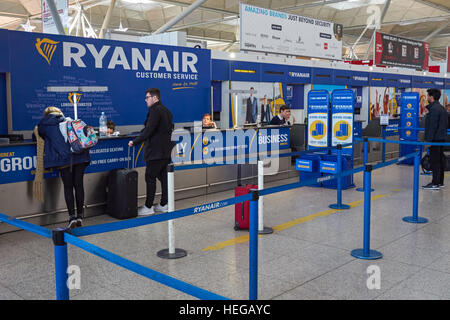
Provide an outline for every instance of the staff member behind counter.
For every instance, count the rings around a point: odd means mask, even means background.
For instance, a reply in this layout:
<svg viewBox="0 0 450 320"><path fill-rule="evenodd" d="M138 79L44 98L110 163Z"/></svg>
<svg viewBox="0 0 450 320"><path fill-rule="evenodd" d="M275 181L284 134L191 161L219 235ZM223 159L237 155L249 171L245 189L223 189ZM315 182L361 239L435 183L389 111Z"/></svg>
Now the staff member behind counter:
<svg viewBox="0 0 450 320"><path fill-rule="evenodd" d="M202 120L202 129L217 129L215 122L213 122L210 114L208 113L207 113L203 115Z"/></svg>
<svg viewBox="0 0 450 320"><path fill-rule="evenodd" d="M289 120L291 116L291 111L289 107L285 105L282 105L280 108L280 112L277 116L273 117L269 124L272 125L292 125L295 121L295 117L293 117L292 122L290 121Z"/></svg>

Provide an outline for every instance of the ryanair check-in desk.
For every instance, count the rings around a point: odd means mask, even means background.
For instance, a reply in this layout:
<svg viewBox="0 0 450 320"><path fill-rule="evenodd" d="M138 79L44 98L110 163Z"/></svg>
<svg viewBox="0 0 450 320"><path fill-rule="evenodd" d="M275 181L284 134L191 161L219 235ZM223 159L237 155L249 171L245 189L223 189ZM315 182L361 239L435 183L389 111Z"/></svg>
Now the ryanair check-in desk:
<svg viewBox="0 0 450 320"><path fill-rule="evenodd" d="M0 144L0 212L5 214L41 225L66 221L68 217L63 192L63 186L57 170L44 173L44 192L45 202L41 203L32 197L32 189L36 159L36 143L31 141ZM135 167L139 174L138 185L139 206L145 202L146 188L144 176L145 172L145 164L142 159L143 153L142 145L133 150L129 150L127 145L132 136L101 138L97 145L90 150L91 163L87 168L84 180L85 194L85 216L92 216L106 213L107 177L110 170L118 168ZM175 199L177 200L233 189L237 182L237 164L175 171ZM247 139L242 143L235 137L235 144L222 147L226 156L227 152L237 154L232 150L243 150L248 156L248 151L259 150L249 145L255 143L261 151L261 145L272 141L272 154L290 152L291 136L289 127L271 127L266 128L246 128ZM205 157L215 148L220 150L218 138L214 148L211 144L212 137L232 137L238 130L205 130L198 132L174 132L174 140L179 142L174 149L174 162L180 161L180 154L186 160L188 156L193 158L196 152ZM264 177L266 182L297 176L290 157L279 158L279 166L277 172ZM257 183L257 165L256 164L242 164L242 183ZM302 130L298 130L293 141L301 151ZM0 234L15 229L0 222ZM155 201L159 200L161 184L157 183L157 197ZM202 162L197 160L191 164ZM226 159L235 158L231 156Z"/></svg>

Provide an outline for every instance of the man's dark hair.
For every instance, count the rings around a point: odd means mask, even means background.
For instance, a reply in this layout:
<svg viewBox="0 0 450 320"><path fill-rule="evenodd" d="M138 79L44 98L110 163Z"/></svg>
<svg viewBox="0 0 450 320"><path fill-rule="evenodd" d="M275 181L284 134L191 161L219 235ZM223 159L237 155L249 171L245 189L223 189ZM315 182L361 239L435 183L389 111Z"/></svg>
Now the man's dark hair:
<svg viewBox="0 0 450 320"><path fill-rule="evenodd" d="M428 95L433 97L435 101L439 101L440 97L441 97L441 93L440 90L436 89L428 89L427 91Z"/></svg>
<svg viewBox="0 0 450 320"><path fill-rule="evenodd" d="M157 88L151 88L146 90L146 94L150 94L151 96L155 96L157 97L159 101L161 101L161 97L160 90Z"/></svg>
<svg viewBox="0 0 450 320"><path fill-rule="evenodd" d="M286 110L290 110L290 107L286 105L282 105L280 108L280 112Z"/></svg>

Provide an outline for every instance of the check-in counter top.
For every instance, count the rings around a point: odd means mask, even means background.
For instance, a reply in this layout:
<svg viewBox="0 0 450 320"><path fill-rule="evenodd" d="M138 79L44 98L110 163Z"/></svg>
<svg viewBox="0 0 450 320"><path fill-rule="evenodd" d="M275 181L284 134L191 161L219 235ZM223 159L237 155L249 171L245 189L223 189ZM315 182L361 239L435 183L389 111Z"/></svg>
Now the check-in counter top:
<svg viewBox="0 0 450 320"><path fill-rule="evenodd" d="M31 139L25 139L22 141L10 141L9 143L1 144L0 143L0 148L4 147L15 146L21 146L32 145L36 145L36 141L35 141ZM131 139L137 136L138 135L118 135L120 136L100 137L99 136L99 140L109 140L120 139L129 138Z"/></svg>

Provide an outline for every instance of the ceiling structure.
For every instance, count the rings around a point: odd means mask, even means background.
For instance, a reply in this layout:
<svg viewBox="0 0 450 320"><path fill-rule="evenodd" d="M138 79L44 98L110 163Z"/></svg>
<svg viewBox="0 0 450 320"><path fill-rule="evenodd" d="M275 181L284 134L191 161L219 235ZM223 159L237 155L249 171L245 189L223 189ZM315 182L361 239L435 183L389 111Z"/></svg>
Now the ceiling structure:
<svg viewBox="0 0 450 320"><path fill-rule="evenodd" d="M344 42L343 55L349 57L353 51L352 58L366 59L372 57L373 45L369 47L374 29L365 29L374 9L380 11L382 19L379 31L399 36L429 42L432 60L446 59L446 47L450 45L450 0L444 0L287 0L255 0L241 2L257 6L342 24L344 28ZM68 0L69 4L69 16L75 16L77 3L81 4L85 14L94 29L99 34L112 1L114 5L107 28L112 33L137 36L152 34L172 19L182 14L196 0ZM208 49L239 52L239 0L206 0L192 12L170 28L167 31L185 31L190 39L207 40ZM41 32L41 0L0 0L0 28L15 30L22 30L28 19L36 32ZM118 31L120 24L128 30Z"/></svg>

